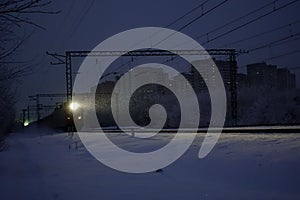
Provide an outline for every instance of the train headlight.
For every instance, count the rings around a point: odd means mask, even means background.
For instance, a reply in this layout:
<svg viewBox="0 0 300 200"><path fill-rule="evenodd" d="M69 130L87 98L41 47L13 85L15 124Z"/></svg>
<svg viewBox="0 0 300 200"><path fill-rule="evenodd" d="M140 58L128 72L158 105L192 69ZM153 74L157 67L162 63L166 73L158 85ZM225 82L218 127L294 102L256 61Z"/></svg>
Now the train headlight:
<svg viewBox="0 0 300 200"><path fill-rule="evenodd" d="M72 111L76 111L79 107L79 104L75 102L71 102L69 106L69 107Z"/></svg>

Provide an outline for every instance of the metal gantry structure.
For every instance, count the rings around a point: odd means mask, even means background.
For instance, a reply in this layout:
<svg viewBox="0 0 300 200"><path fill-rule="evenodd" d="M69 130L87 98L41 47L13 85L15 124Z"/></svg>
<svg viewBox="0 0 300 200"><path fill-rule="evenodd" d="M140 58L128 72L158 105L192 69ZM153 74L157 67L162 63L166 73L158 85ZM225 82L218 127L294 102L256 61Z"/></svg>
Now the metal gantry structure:
<svg viewBox="0 0 300 200"><path fill-rule="evenodd" d="M34 106L36 110L37 121L39 121L41 118L40 110L44 107L49 107L48 105L46 106L47 105L42 105L40 102L40 98L62 98L67 97L67 94L65 93L58 93L48 94L44 93L46 94L40 94L32 95L28 96L29 100L35 101L36 103L36 105ZM30 108L28 105L28 113Z"/></svg>
<svg viewBox="0 0 300 200"><path fill-rule="evenodd" d="M45 108L47 109L51 109L58 108L60 104L55 103L57 104L55 105L51 105L39 104L39 106L35 105L28 105L26 109L22 109L22 113L20 117L20 120L23 124L23 126L26 126L34 120L32 118L32 112L34 112L36 117L36 121L39 121L41 116L40 114L40 110L43 110ZM35 99L29 99L32 100L37 100ZM35 96L34 94L33 96ZM27 123L27 125L25 124Z"/></svg>
<svg viewBox="0 0 300 200"><path fill-rule="evenodd" d="M198 55L221 56L228 56L229 60L231 64L230 71L230 87L231 109L231 114L233 121L234 126L237 121L237 88L236 84L237 80L237 65L236 56L239 54L248 53L242 49L238 51L234 49L218 49L196 50L171 50L147 49L141 49L143 50L125 51L66 51L64 56L56 53L52 53L46 52L46 54L51 56L57 60L55 63L51 62L52 65L58 65L65 64L66 88L66 92L67 102L72 102L72 86L73 82L72 73L72 57L83 57L92 56L96 57L107 56L127 56L131 57L154 56L168 56L172 57L178 55Z"/></svg>

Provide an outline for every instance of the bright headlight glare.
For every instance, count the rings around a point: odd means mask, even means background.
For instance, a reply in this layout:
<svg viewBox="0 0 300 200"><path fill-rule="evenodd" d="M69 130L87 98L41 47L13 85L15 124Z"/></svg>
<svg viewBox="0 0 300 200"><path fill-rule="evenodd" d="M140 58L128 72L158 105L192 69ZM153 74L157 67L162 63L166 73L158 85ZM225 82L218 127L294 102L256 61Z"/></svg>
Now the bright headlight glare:
<svg viewBox="0 0 300 200"><path fill-rule="evenodd" d="M75 111L79 108L79 104L75 102L74 102L70 103L70 104L69 108L73 111Z"/></svg>

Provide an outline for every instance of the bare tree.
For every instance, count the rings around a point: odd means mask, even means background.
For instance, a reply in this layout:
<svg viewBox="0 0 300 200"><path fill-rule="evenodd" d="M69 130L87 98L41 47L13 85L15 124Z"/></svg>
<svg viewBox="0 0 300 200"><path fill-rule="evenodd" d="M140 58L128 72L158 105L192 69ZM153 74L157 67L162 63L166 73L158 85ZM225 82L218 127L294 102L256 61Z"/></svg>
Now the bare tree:
<svg viewBox="0 0 300 200"><path fill-rule="evenodd" d="M31 20L29 16L35 14L56 14L60 11L52 11L46 10L47 6L53 2L46 0L0 0L0 42L1 46L0 51L0 63L1 67L13 66L5 73L7 75L0 77L0 82L4 79L10 79L26 75L30 72L30 68L26 62L17 62L11 58L23 43L26 37L17 35L14 28L18 27L19 28L25 25L29 25L45 30L45 28Z"/></svg>
<svg viewBox="0 0 300 200"><path fill-rule="evenodd" d="M48 0L0 0L0 117L1 119L0 135L6 130L10 123L14 118L13 114L14 100L15 93L12 88L12 82L18 78L32 73L32 63L28 62L20 62L15 59L15 55L17 51L22 45L28 36L20 36L15 30L22 28L26 25L32 26L44 30L45 28L31 20L32 15L49 14L55 14L60 12L48 10L49 6L52 2ZM1 117L6 117L3 120Z"/></svg>

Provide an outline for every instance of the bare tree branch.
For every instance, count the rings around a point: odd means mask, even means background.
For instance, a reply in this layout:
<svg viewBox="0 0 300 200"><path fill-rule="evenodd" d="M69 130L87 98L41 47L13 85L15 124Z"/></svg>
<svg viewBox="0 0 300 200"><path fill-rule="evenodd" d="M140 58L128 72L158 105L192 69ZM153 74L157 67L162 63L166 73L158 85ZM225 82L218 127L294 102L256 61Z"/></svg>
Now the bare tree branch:
<svg viewBox="0 0 300 200"><path fill-rule="evenodd" d="M20 23L24 23L37 27L41 29L45 30L47 29L27 19L22 18L9 14L4 15L9 17L6 19L10 20L20 27L21 26Z"/></svg>
<svg viewBox="0 0 300 200"><path fill-rule="evenodd" d="M5 58L13 54L21 45L24 41L25 40L22 40L20 41L13 47L7 51L1 54L0 55L0 60Z"/></svg>
<svg viewBox="0 0 300 200"><path fill-rule="evenodd" d="M26 37L19 36L19 30L25 25L33 26L43 30L45 30L44 26L39 25L29 18L30 14L39 15L56 14L60 11L52 11L45 8L52 3L48 0L0 0L0 119L1 123L0 130L0 134L7 129L14 119L14 108L16 93L14 84L18 82L20 77L29 75L33 73L33 69L37 63L16 60L15 55L17 51L22 45L24 42L30 35Z"/></svg>
<svg viewBox="0 0 300 200"><path fill-rule="evenodd" d="M20 26L20 23L25 23L38 27L42 29L46 29L45 28L31 21L22 15L27 14L57 14L61 12L59 11L54 11L44 10L42 9L43 7L44 8L52 3L52 1L36 0L19 0L13 1L9 0L5 0L3 1L5 2L0 4L0 16L6 20L11 22L15 24L16 26ZM42 10L36 10L37 8L41 8L41 9Z"/></svg>
<svg viewBox="0 0 300 200"><path fill-rule="evenodd" d="M23 24L27 24L38 28L46 31L45 27L44 27L34 22L25 16L28 14L56 14L60 11L52 11L44 10L44 8L53 2L49 0L2 0L0 4L0 41L1 45L0 52L0 63L5 63L3 59L13 55L13 54L23 43L24 38L19 38L15 33L14 27L22 27Z"/></svg>

